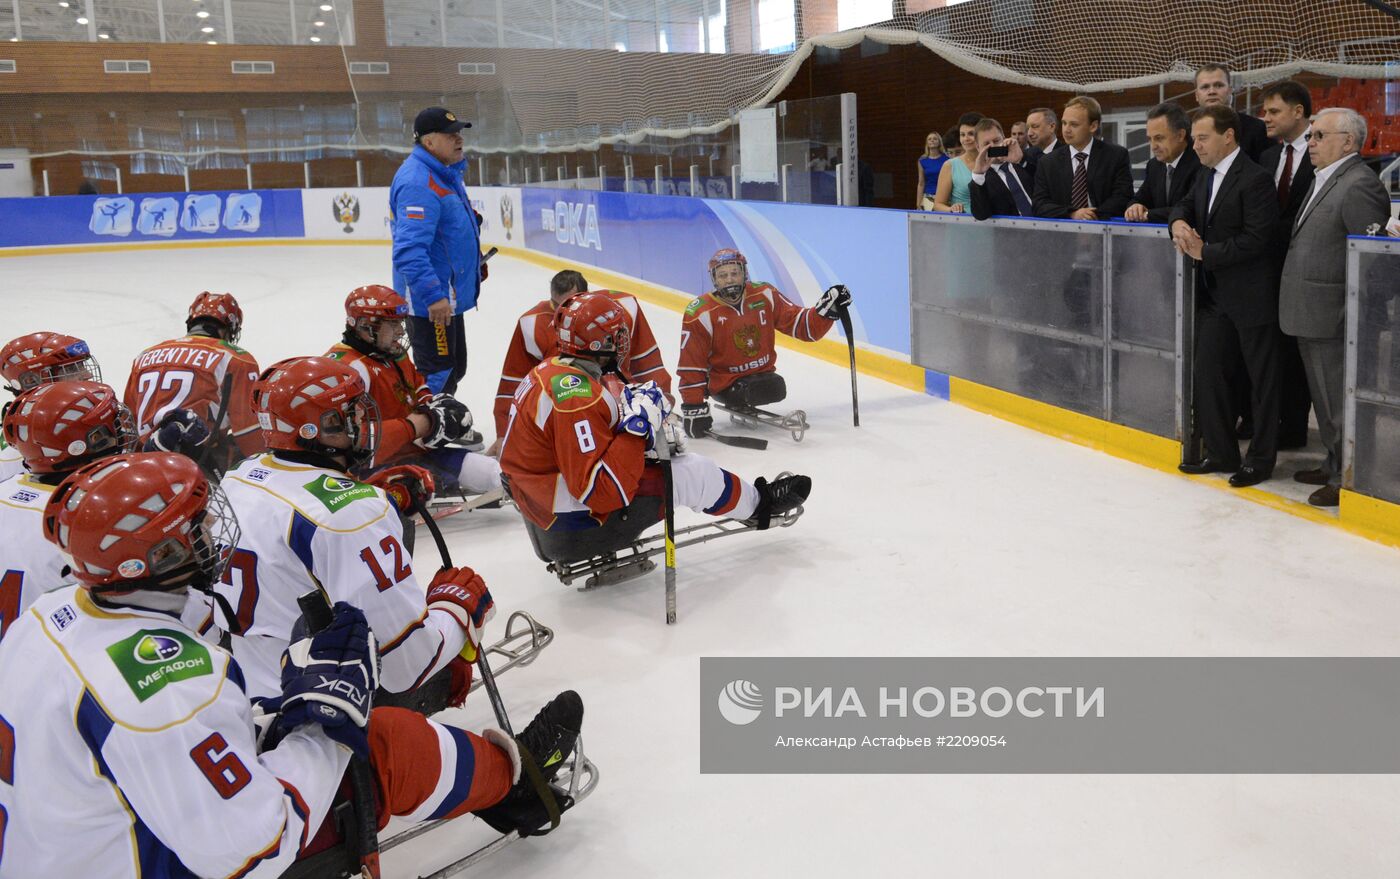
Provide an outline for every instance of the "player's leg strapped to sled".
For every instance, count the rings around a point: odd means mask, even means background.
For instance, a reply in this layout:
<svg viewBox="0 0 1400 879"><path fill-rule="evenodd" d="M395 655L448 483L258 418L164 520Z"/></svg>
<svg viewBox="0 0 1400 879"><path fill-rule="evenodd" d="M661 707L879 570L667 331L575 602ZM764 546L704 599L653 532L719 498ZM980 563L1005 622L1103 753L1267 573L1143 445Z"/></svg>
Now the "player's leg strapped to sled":
<svg viewBox="0 0 1400 879"><path fill-rule="evenodd" d="M717 407L729 413L732 422L749 426L768 425L790 432L794 441L801 442L810 426L804 410L798 409L784 415L759 407L782 401L786 396L786 385L782 376L775 372L767 372L740 378L724 390L715 393L712 398Z"/></svg>

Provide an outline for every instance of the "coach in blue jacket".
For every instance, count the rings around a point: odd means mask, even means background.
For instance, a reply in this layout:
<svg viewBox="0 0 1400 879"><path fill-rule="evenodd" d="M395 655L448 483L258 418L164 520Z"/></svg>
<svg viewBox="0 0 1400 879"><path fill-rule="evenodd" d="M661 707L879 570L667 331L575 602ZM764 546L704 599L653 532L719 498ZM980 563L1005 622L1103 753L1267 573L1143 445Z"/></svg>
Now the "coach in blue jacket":
<svg viewBox="0 0 1400 879"><path fill-rule="evenodd" d="M462 129L471 126L443 108L431 107L418 113L414 125L415 148L397 171L391 186L393 285L410 303L408 325L414 360L433 392L453 393L466 370L467 356L463 312L475 307L486 268L480 257L479 217L470 206L463 178L464 166Z"/></svg>

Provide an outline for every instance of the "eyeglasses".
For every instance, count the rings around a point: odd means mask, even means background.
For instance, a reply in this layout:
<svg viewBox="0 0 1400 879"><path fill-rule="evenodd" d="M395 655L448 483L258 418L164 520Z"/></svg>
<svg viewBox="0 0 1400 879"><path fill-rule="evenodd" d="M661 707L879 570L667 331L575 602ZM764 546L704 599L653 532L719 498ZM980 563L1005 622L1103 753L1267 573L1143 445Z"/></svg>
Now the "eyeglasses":
<svg viewBox="0 0 1400 879"><path fill-rule="evenodd" d="M1338 134L1348 134L1351 132L1337 132L1319 131L1315 129L1309 133L1308 138L1311 141L1319 142L1329 135Z"/></svg>

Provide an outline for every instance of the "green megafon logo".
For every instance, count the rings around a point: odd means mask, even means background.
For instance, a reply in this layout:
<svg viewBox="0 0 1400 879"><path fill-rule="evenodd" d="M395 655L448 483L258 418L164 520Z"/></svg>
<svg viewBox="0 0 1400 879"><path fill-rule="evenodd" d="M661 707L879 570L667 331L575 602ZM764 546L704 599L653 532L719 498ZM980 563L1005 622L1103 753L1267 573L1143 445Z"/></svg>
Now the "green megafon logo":
<svg viewBox="0 0 1400 879"><path fill-rule="evenodd" d="M139 640L133 652L136 659L141 663L153 665L173 660L179 657L184 649L183 645L179 640L159 635L147 634Z"/></svg>

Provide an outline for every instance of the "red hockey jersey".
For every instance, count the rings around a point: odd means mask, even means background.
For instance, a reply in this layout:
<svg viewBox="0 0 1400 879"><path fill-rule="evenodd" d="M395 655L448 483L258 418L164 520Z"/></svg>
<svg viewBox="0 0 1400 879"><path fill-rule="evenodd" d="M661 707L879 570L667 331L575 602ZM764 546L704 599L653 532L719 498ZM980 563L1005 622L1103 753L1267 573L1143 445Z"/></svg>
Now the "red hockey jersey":
<svg viewBox="0 0 1400 879"><path fill-rule="evenodd" d="M512 399L519 385L535 366L558 353L558 339L552 323L555 308L547 298L531 308L518 321L505 358L494 408L496 437L504 436ZM632 320L630 358L622 367L627 383L654 380L669 397L672 388L671 377L665 368L658 344L638 300L630 294L614 291L598 290L619 302Z"/></svg>
<svg viewBox="0 0 1400 879"><path fill-rule="evenodd" d="M610 376L607 381L584 369L581 360L554 356L533 369L518 385L511 409L500 460L503 475L509 482L512 496L523 514L540 527L551 528L560 515L586 513L599 523L609 513L625 506L634 498L645 467L645 440L632 434L615 432L619 406L620 382Z"/></svg>
<svg viewBox="0 0 1400 879"><path fill-rule="evenodd" d="M193 334L151 346L135 358L124 393L124 404L132 411L140 438L144 441L158 422L171 410L182 408L192 411L214 430L220 428L233 439L237 452L230 448L225 453L231 460L263 451L262 437L251 403L251 389L260 372L256 359L241 348L212 337ZM220 426L213 425L219 409L222 383L229 373L233 378L228 409Z"/></svg>
<svg viewBox="0 0 1400 879"><path fill-rule="evenodd" d="M360 375L377 407L381 421L377 448L373 466L378 467L421 452L413 443L417 434L408 417L418 405L426 405L432 396L424 378L407 354L393 361L364 354L343 343L332 346L325 356L348 365Z"/></svg>
<svg viewBox="0 0 1400 879"><path fill-rule="evenodd" d="M690 303L683 318L678 372L680 393L684 404L700 404L710 395L724 390L742 376L774 371L776 362L775 329L804 342L823 338L834 322L818 315L813 308L796 306L768 283L751 283L747 285L738 307L727 305L712 292L701 295Z"/></svg>

